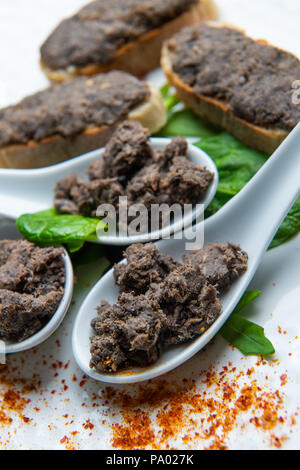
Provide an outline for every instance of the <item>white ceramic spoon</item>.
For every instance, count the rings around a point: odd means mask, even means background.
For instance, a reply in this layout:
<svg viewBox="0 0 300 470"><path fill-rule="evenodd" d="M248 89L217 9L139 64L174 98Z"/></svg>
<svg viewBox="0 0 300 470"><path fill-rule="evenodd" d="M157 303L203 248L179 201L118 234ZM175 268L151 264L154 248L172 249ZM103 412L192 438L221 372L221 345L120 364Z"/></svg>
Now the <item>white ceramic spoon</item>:
<svg viewBox="0 0 300 470"><path fill-rule="evenodd" d="M76 319L73 332L73 352L79 366L86 374L99 381L118 384L133 383L150 379L161 375L177 367L189 359L206 345L218 332L233 311L252 279L265 252L284 218L300 193L300 123L268 161L243 190L228 203L216 214L205 221L205 244L212 242L226 243L229 241L240 245L249 255L249 267L247 272L235 283L227 294L222 297L223 310L221 315L213 325L200 337L188 343L173 347L165 351L159 360L149 368L141 369L135 369L115 374L101 374L89 368L90 354L90 338L93 334L89 324L95 316L95 309L102 299L114 304L117 299L117 289L114 285L112 269L99 281L87 297L82 306ZM185 250L185 240L172 240L161 240L157 245L161 251L167 253L180 260Z"/></svg>
<svg viewBox="0 0 300 470"><path fill-rule="evenodd" d="M74 279L73 278L73 270L71 261L67 252L65 251L63 255L66 273L65 292L63 297L57 310L48 323L38 332L29 338L19 343L11 342L5 342L5 353L9 354L22 352L37 346L48 339L58 328L62 322L69 308L72 299ZM0 240L9 239L19 239L20 237L14 224L8 220L0 220Z"/></svg>
<svg viewBox="0 0 300 470"><path fill-rule="evenodd" d="M0 214L14 219L25 213L31 213L44 210L53 207L54 195L54 189L57 181L75 172L79 177L86 178L86 171L89 165L95 161L101 159L104 149L100 149L84 155L56 165L41 169L33 170L14 170L0 169ZM142 243L148 241L161 239L168 233L172 234L178 232L184 227L188 227L195 220L199 220L203 213L203 207L206 209L214 197L218 186L218 172L214 163L210 157L200 149L190 144L189 143L188 153L189 159L201 167L205 167L215 175L214 180L208 189L203 199L199 201L200 206L180 220L171 227L165 227L163 230L134 236L106 235L101 237L97 242L108 245L128 245L134 243ZM171 139L159 138L152 138L151 145L156 149L166 147Z"/></svg>

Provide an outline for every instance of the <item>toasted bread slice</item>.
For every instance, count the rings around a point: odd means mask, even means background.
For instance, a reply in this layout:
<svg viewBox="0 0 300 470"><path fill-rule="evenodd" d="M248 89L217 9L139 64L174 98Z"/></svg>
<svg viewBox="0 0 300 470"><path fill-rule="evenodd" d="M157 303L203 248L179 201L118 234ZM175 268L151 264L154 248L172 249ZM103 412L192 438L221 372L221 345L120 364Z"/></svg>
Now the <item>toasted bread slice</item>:
<svg viewBox="0 0 300 470"><path fill-rule="evenodd" d="M167 22L160 27L147 32L139 37L138 39L125 44L116 51L113 58L104 64L91 63L82 67L71 64L64 68L52 68L42 58L40 62L42 69L51 81L61 82L78 75L91 75L112 70L122 70L137 76L143 76L160 65L161 50L163 42L185 27L191 25L196 25L203 21L216 19L217 15L217 9L213 0L200 0L174 19Z"/></svg>
<svg viewBox="0 0 300 470"><path fill-rule="evenodd" d="M95 125L90 125L80 132L76 132L72 135L65 136L57 133L38 140L29 139L27 143L13 143L0 147L0 167L5 168L26 169L39 168L55 164L71 158L102 147L105 145L120 122L125 119L129 119L138 121L152 133L154 133L161 129L166 123L166 110L159 90L151 84L148 84L149 90L149 94L145 100L132 108L127 114L119 117L112 123L99 126ZM55 84L59 87L63 85ZM55 104L59 107L59 102Z"/></svg>
<svg viewBox="0 0 300 470"><path fill-rule="evenodd" d="M210 122L226 130L242 142L251 147L269 155L273 153L275 150L286 137L292 128L288 129L274 123L258 124L247 119L242 118L235 113L231 104L224 99L220 99L200 93L196 92L193 86L189 84L179 74L174 71L174 46L179 35L163 45L161 64L170 84L175 87L178 97L191 109L202 118L206 119ZM299 67L300 72L300 62L296 57L291 54L269 45L266 41L262 40L253 41L249 38L239 29L227 24L219 24L209 21L206 25L211 28L229 28L240 33L246 39L263 47L268 48L269 52L292 62L294 69ZM287 88L284 106L293 106L290 97L289 90ZM218 62L216 53L214 73L219 65L218 76L222 76L222 64ZM267 110L268 100L265 96L266 108L266 114L271 110ZM206 61L205 66L207 71L212 72ZM200 63L198 64L198 71L202 68ZM244 64L246 72L248 64ZM292 84L292 80L284 85ZM215 50L219 45L214 44ZM239 47L237 47L238 54L240 54ZM215 60L212 54L211 60ZM235 56L235 49L232 55ZM234 94L234 89L230 91ZM188 47L192 47L190 43ZM277 67L273 63L272 66ZM251 99L251 95L247 98ZM295 109L291 112L295 113Z"/></svg>

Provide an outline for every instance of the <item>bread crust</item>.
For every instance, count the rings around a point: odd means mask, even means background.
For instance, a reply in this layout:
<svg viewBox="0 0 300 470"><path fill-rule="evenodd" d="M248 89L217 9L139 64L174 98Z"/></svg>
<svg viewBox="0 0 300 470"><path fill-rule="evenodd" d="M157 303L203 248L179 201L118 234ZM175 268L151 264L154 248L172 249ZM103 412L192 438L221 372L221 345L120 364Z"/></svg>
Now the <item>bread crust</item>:
<svg viewBox="0 0 300 470"><path fill-rule="evenodd" d="M120 119L111 126L94 127L90 127L83 132L73 137L64 137L60 135L55 135L37 142L32 140L27 144L13 144L0 148L0 168L29 169L45 167L67 160L104 146L107 142L120 122ZM159 90L149 83L151 91L150 97L143 103L133 109L124 119L131 119L139 121L143 126L149 129L150 133L154 133L161 129L166 123L166 110Z"/></svg>
<svg viewBox="0 0 300 470"><path fill-rule="evenodd" d="M256 125L249 122L236 116L225 102L212 98L196 94L192 88L188 85L173 71L172 67L171 54L168 48L168 44L165 43L162 50L161 65L167 77L169 84L175 87L178 97L191 109L199 116L220 127L226 130L246 145L264 153L271 155L287 136L289 131L282 129L273 129ZM233 28L233 26L226 23L211 23L215 27L221 27L225 26ZM257 40L258 43L268 44L265 40ZM240 29L234 28L240 31Z"/></svg>
<svg viewBox="0 0 300 470"><path fill-rule="evenodd" d="M185 26L196 25L203 21L216 19L217 15L217 9L213 0L199 0L199 3L175 19L165 24L165 25L142 36L137 40L125 45L117 51L115 59L106 65L92 65L80 68L71 65L68 69L58 70L52 70L40 61L41 68L51 81L62 82L78 75L92 75L113 70L118 70L125 71L136 76L141 76L145 75L160 65L161 50L164 41L171 37Z"/></svg>

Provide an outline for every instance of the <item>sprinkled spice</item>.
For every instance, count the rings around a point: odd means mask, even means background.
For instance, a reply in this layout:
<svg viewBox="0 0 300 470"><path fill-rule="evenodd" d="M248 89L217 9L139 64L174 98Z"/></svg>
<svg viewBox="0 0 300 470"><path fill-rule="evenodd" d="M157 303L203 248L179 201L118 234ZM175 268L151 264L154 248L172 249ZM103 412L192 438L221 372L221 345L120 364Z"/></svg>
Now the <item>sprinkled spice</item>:
<svg viewBox="0 0 300 470"><path fill-rule="evenodd" d="M60 443L65 445L66 450L76 450L76 448L73 443L72 443L70 438L66 436L64 436L60 441Z"/></svg>
<svg viewBox="0 0 300 470"><path fill-rule="evenodd" d="M179 383L173 383L163 380L155 380L146 385L140 385L133 394L106 387L102 394L109 406L118 409L122 416L122 422L113 424L112 429L113 435L111 443L114 448L126 450L139 449L170 449L175 440L179 448L185 447L194 449L206 442L205 449L218 450L228 448L232 431L238 428L240 420L264 433L263 437L267 437L272 447L280 447L285 440L284 436L274 435L278 425L289 422L292 427L295 417L288 417L284 409L284 393L280 390L272 390L265 387L261 388L254 377L251 383L243 383L243 377L249 377L255 374L254 368L249 369L245 372L237 372L235 367L225 366L222 371L216 372L213 368L201 374L201 388L194 380L183 380ZM213 388L213 394L208 392Z"/></svg>
<svg viewBox="0 0 300 470"><path fill-rule="evenodd" d="M5 385L1 391L0 396L0 427L11 425L16 417L20 418L25 423L30 423L32 420L23 414L26 407L31 401L26 395L37 387L34 382L26 383L26 381L20 379L13 382L5 378L5 374L6 366L0 366L0 374L1 384Z"/></svg>
<svg viewBox="0 0 300 470"><path fill-rule="evenodd" d="M140 385L117 387L106 387L80 374L73 360L60 355L55 357L58 346L53 338L53 354L47 354L46 350L25 352L22 357L8 356L6 366L0 366L0 450L14 448L18 442L18 446L40 446L33 436L42 429L48 442L55 448L69 450L102 448L127 449L231 449L235 446L246 445L249 434L255 435L262 448L282 448L292 435L297 436L299 409L289 407L292 381L288 371L280 365L279 359L268 361L261 358L252 360L236 356L236 361L221 363L217 360L208 368L213 352L214 342L205 348L201 355L191 361L189 368L185 367L156 380ZM238 444L235 438L238 433L239 437Z"/></svg>

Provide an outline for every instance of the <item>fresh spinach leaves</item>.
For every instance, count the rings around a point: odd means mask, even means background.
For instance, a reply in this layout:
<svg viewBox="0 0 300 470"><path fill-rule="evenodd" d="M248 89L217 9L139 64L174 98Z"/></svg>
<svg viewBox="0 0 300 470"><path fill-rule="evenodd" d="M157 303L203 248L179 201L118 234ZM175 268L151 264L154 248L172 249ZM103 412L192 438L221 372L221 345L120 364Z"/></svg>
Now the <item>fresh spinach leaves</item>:
<svg viewBox="0 0 300 470"><path fill-rule="evenodd" d="M96 238L96 232L98 225L103 223L98 219L90 218L74 215L67 215L57 214L53 208L48 210L32 214L26 214L19 217L16 223L18 229L25 238L34 243L41 245L66 245L71 252L76 252L83 246L86 241L94 241Z"/></svg>
<svg viewBox="0 0 300 470"><path fill-rule="evenodd" d="M175 136L188 137L207 137L215 135L218 131L215 127L195 116L193 112L187 109L183 109L172 113L170 113L167 124L165 126L160 132L159 135L161 137L171 137Z"/></svg>
<svg viewBox="0 0 300 470"><path fill-rule="evenodd" d="M221 331L221 335L231 344L241 351L245 355L261 355L265 356L274 354L275 350L273 345L266 337L262 327L248 320L238 313L242 310L256 298L260 295L260 291L249 291L245 293L237 307L224 326Z"/></svg>
<svg viewBox="0 0 300 470"><path fill-rule="evenodd" d="M294 236L300 232L300 197L299 197L287 216L283 222L271 244L269 248L274 248L283 244L288 241Z"/></svg>
<svg viewBox="0 0 300 470"><path fill-rule="evenodd" d="M219 172L220 183L215 198L207 210L206 215L207 217L212 215L216 212L243 188L264 164L268 157L261 153L247 147L238 141L232 136L225 131L215 136L203 139L196 145L207 153L215 162ZM300 232L300 197L298 199L282 224L273 241L269 248L276 247L286 242L296 235Z"/></svg>

